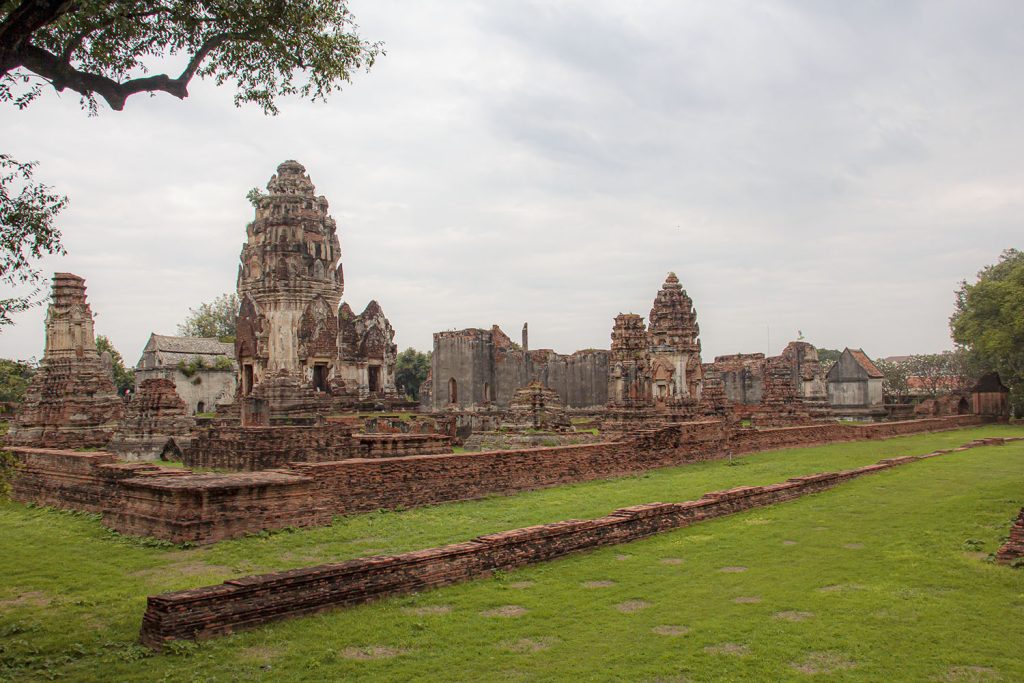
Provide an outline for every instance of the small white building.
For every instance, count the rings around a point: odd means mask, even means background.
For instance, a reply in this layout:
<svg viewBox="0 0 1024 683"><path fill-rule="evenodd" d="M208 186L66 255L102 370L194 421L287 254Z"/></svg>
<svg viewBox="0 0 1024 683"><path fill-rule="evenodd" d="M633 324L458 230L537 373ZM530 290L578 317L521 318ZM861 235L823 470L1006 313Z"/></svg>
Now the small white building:
<svg viewBox="0 0 1024 683"><path fill-rule="evenodd" d="M879 411L884 412L883 399L883 374L866 354L861 349L853 350L846 348L838 360L828 372L826 378L829 404L838 411L853 409L866 412Z"/></svg>
<svg viewBox="0 0 1024 683"><path fill-rule="evenodd" d="M234 358L234 344L220 341L216 338L166 336L152 333L136 366L136 391L143 380L154 377L171 379L175 383L176 391L188 407L190 414L213 412L218 404L232 404L236 392L237 380L237 364Z"/></svg>

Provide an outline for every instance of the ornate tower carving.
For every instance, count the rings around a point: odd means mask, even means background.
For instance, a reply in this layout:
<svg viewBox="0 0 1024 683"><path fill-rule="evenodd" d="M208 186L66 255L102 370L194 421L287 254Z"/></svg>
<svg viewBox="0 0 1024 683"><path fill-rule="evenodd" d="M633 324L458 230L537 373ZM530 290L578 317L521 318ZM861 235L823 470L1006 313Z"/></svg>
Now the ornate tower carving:
<svg viewBox="0 0 1024 683"><path fill-rule="evenodd" d="M395 396L394 373L397 351L393 342L394 331L377 303L372 301L358 317L341 301L344 287L340 245L335 221L328 213L328 199L316 195L314 186L301 163L290 160L280 164L267 185L268 194L258 199L254 219L247 227L247 240L241 251L238 279L239 314L236 331L236 352L240 371L239 393L268 401L270 416L317 411L344 400Z"/></svg>
<svg viewBox="0 0 1024 683"><path fill-rule="evenodd" d="M92 313L86 299L84 278L69 273L54 273L52 297L46 316L44 354L39 368L26 392L26 396L12 429L10 440L12 444L59 448L102 447L109 441L123 412L123 404L117 393L109 369L96 349Z"/></svg>
<svg viewBox="0 0 1024 683"><path fill-rule="evenodd" d="M650 369L647 356L648 346L647 333L642 316L630 313L620 314L616 317L611 336L611 348L609 372L608 405L614 408L632 408L647 407L651 405Z"/></svg>
<svg viewBox="0 0 1024 683"><path fill-rule="evenodd" d="M680 284L675 273L670 272L656 296L649 318L648 335L654 400L661 405L699 399L702 376L700 352L699 327L692 301Z"/></svg>
<svg viewBox="0 0 1024 683"><path fill-rule="evenodd" d="M328 215L328 203L325 197L315 195L315 189L302 164L286 160L267 184L268 195L259 198L254 221L247 226L247 241L241 251L238 281L240 307L236 340L236 350L242 375L240 385L243 395L271 376L287 376L313 389L326 390L338 359L338 328L337 311L343 291L342 269L339 263L341 252L334 219Z"/></svg>

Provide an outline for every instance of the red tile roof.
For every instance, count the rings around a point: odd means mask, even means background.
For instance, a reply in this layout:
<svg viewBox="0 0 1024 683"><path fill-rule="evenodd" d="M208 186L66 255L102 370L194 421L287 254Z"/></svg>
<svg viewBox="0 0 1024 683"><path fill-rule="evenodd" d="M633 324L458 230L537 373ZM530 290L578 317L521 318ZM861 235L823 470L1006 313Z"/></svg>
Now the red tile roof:
<svg viewBox="0 0 1024 683"><path fill-rule="evenodd" d="M861 349L855 350L850 349L850 352L852 356L856 361L867 373L870 378L883 378L884 374L880 371L866 354Z"/></svg>

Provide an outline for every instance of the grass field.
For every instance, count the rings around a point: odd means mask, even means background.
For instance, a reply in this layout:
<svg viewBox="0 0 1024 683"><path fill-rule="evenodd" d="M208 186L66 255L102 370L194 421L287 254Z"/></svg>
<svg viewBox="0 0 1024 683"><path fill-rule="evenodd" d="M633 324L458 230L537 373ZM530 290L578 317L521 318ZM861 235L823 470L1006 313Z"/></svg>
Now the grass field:
<svg viewBox="0 0 1024 683"><path fill-rule="evenodd" d="M912 464L857 480L832 491L470 583L276 624L200 644L184 643L156 656L134 643L148 594L218 582L228 577L465 540L479 534L560 519L594 517L626 504L693 499L708 490L780 481L792 475L852 467L890 457L958 445L981 436L1024 435L1024 428L993 426L938 434L763 453L740 459L660 470L645 475L441 506L340 518L331 527L250 537L205 548L184 549L117 537L103 528L95 517L0 503L0 680L443 680L728 681L823 680L1024 681L1024 573L984 561L1008 532L1011 517L1024 503L1024 444L980 448Z"/></svg>

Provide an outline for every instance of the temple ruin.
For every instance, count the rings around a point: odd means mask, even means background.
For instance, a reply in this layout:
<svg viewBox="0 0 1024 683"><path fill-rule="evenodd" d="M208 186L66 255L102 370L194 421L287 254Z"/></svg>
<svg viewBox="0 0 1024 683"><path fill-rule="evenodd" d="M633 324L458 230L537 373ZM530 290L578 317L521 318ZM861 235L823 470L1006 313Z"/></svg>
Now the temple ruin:
<svg viewBox="0 0 1024 683"><path fill-rule="evenodd" d="M537 380L558 394L563 405L573 408L600 408L607 400L608 351L591 349L578 351L569 355L559 354L550 349L529 350L528 329L524 324L521 344L515 343L495 324L488 330L476 328L434 333L431 367L431 382L426 391L421 390L421 404L431 410L438 411L445 410L506 409L510 406L516 391Z"/></svg>
<svg viewBox="0 0 1024 683"><path fill-rule="evenodd" d="M123 413L123 404L113 383L110 359L101 357L95 345L93 314L86 300L85 279L70 273L54 273L51 301L46 314L44 353L40 365L27 390L24 401L11 428L8 442L17 445L63 448L92 448L104 446L111 438Z"/></svg>
<svg viewBox="0 0 1024 683"><path fill-rule="evenodd" d="M828 400L824 375L815 347L804 341L789 342L780 355L767 357L762 353L716 356L713 363L707 363L703 367L706 376L715 378L716 392L720 386L721 398L737 418L750 420L756 426L784 426L788 424L803 424L813 419L826 419L832 416Z"/></svg>
<svg viewBox="0 0 1024 683"><path fill-rule="evenodd" d="M328 200L316 194L311 180L300 163L286 160L267 184L268 194L256 199L255 219L247 227L247 240L241 251L237 290L240 303L235 348L240 373L239 396L260 401L272 417L323 412L364 400L395 398L394 372L397 349L393 341L394 331L378 304L372 301L359 316L342 300L344 285L340 245L335 220L328 215Z"/></svg>
<svg viewBox="0 0 1024 683"><path fill-rule="evenodd" d="M173 381L167 378L153 377L140 382L137 391L125 408L124 416L120 422L117 431L106 449L127 461L181 460L190 445L195 421L190 415L187 405L177 392Z"/></svg>

